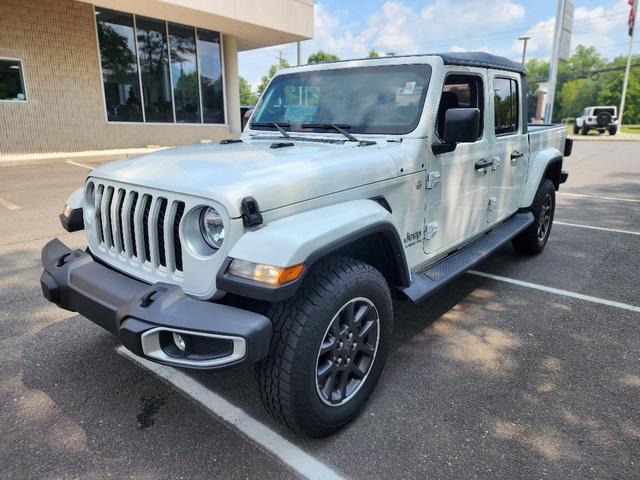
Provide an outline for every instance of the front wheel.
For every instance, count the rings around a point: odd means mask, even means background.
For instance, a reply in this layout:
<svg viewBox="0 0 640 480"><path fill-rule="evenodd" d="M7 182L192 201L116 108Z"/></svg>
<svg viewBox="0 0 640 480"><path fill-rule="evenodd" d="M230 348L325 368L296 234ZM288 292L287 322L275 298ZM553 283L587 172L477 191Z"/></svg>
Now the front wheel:
<svg viewBox="0 0 640 480"><path fill-rule="evenodd" d="M534 216L534 222L520 234L512 240L513 247L520 253L529 254L538 254L543 250L548 240L552 227L555 210L555 187L552 181L548 179L544 179L541 183L535 196L531 209Z"/></svg>
<svg viewBox="0 0 640 480"><path fill-rule="evenodd" d="M587 126L583 126L581 129L582 136L583 135L588 135L589 131L589 128Z"/></svg>
<svg viewBox="0 0 640 480"><path fill-rule="evenodd" d="M573 134L575 135L579 134L580 128L577 124L578 123L574 123L573 128Z"/></svg>
<svg viewBox="0 0 640 480"><path fill-rule="evenodd" d="M393 318L391 295L385 279L379 271L367 264L348 258L335 257L323 260L313 267L297 294L291 299L273 305L269 315L274 325L274 333L269 354L256 368L262 401L269 412L296 432L318 437L329 435L346 425L362 410L381 375L389 349Z"/></svg>

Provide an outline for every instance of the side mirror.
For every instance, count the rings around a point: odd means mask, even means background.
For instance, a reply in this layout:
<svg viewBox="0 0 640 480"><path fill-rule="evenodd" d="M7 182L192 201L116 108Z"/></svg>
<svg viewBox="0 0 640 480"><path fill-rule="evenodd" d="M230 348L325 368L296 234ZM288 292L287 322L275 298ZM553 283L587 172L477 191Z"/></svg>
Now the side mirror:
<svg viewBox="0 0 640 480"><path fill-rule="evenodd" d="M477 108L453 108L447 110L445 114L444 137L445 142L449 144L466 143L475 142L480 135L480 110Z"/></svg>

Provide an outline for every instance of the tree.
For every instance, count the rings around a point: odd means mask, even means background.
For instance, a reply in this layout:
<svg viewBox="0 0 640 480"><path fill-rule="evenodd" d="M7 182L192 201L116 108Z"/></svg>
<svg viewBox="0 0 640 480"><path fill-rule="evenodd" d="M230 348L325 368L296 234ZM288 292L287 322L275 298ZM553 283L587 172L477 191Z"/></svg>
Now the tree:
<svg viewBox="0 0 640 480"><path fill-rule="evenodd" d="M240 101L241 105L251 106L257 104L257 97L255 93L251 91L251 86L247 80L241 76L239 77L240 93Z"/></svg>
<svg viewBox="0 0 640 480"><path fill-rule="evenodd" d="M378 58L380 57L379 52L374 49L371 49L368 54L368 58Z"/></svg>
<svg viewBox="0 0 640 480"><path fill-rule="evenodd" d="M271 65L267 74L267 75L261 77L261 82L257 89L258 96L261 96L264 91L271 80L278 70L282 68L286 68L291 67L285 58L280 57L278 64Z"/></svg>
<svg viewBox="0 0 640 480"><path fill-rule="evenodd" d="M314 53L308 57L308 64L315 64L333 62L338 61L341 59L336 55L319 50L319 51Z"/></svg>

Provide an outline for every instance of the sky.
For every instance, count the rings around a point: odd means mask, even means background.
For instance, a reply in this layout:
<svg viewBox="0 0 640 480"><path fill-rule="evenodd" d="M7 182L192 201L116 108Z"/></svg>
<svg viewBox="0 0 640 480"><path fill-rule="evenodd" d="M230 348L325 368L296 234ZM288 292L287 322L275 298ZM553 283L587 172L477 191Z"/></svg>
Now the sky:
<svg viewBox="0 0 640 480"><path fill-rule="evenodd" d="M551 50L557 0L410 0L394 1L372 0L318 0L315 5L314 26L314 39L302 42L302 64L310 54L320 49L335 54L344 59L365 57L371 48L383 53L408 54L451 51L485 51L515 59L521 59L523 43L517 40L518 36L525 35L532 37L527 46L527 58L549 58ZM572 51L579 44L596 47L605 58L626 54L628 48L627 19L629 11L628 0L574 0L575 9L572 42ZM292 66L296 63L296 44L287 44L279 46L248 51L239 53L240 74L250 82L254 91L271 64L275 64L279 50ZM640 47L640 40L636 40L635 51Z"/></svg>

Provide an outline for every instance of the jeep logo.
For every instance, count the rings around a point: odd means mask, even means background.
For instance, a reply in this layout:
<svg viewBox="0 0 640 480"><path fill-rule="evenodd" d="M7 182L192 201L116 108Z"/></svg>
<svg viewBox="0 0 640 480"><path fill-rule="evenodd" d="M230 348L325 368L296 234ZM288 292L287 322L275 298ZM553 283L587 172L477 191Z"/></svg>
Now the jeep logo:
<svg viewBox="0 0 640 480"><path fill-rule="evenodd" d="M418 231L414 232L407 232L405 237L403 240L406 248L413 245L420 241L422 236L422 232L421 231Z"/></svg>

